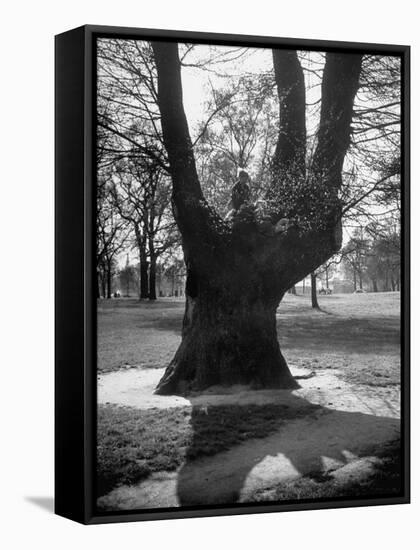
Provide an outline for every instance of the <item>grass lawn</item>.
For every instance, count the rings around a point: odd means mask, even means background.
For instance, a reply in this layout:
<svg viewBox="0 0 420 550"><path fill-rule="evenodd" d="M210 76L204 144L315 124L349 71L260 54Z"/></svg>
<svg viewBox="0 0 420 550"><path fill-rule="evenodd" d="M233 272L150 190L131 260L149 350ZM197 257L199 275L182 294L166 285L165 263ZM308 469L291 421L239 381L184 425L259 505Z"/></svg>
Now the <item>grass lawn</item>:
<svg viewBox="0 0 420 550"><path fill-rule="evenodd" d="M280 344L287 361L292 365L307 367L312 370L323 369L336 369L345 380L353 383L376 387L385 387L400 384L400 294L396 292L382 293L350 294L319 296L321 311L313 310L310 306L308 297L287 295L280 305L277 324Z"/></svg>
<svg viewBox="0 0 420 550"><path fill-rule="evenodd" d="M126 365L133 365L153 368L165 366L172 358L179 343L184 306L184 302L179 300L161 299L157 302L139 301L135 299L117 299L105 300L98 300L98 372L107 372L116 370Z"/></svg>
<svg viewBox="0 0 420 550"><path fill-rule="evenodd" d="M347 380L357 383L375 386L398 384L400 380L399 357L400 320L399 313L400 297L399 292L319 296L321 311L311 309L309 296L286 295L280 306L277 316L279 340L283 353L290 364L315 370L319 368L337 368ZM154 303L139 301L135 299L114 299L98 301L98 372L107 372L116 370L127 365L133 365L154 368L166 366L173 356L180 341L184 302L180 300L162 299Z"/></svg>

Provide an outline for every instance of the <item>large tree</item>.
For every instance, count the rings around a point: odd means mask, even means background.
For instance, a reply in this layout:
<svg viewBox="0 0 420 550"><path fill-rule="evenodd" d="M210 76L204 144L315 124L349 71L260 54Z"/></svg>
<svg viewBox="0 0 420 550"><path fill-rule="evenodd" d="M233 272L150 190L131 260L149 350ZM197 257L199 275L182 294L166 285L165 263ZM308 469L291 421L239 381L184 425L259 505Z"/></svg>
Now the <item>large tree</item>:
<svg viewBox="0 0 420 550"><path fill-rule="evenodd" d="M303 72L296 51L273 50L274 73L278 92L280 117L279 134L272 164L272 180L267 198L267 209L262 213L246 203L228 223L210 208L204 196L197 173L194 154L182 100L181 69L177 43L152 43L158 75L158 98L164 143L168 156L173 185L172 199L174 215L182 236L183 248L187 272L186 305L180 346L156 389L160 394L175 393L203 389L211 385L242 383L260 387L297 387L279 347L276 326L276 311L285 292L339 250L341 243L341 206L339 196L344 158L349 147L353 104L358 85L362 58L357 54L327 53L322 83L322 102L316 148L309 163L307 157L305 115L305 89ZM287 217L288 223L277 232L278 221Z"/></svg>

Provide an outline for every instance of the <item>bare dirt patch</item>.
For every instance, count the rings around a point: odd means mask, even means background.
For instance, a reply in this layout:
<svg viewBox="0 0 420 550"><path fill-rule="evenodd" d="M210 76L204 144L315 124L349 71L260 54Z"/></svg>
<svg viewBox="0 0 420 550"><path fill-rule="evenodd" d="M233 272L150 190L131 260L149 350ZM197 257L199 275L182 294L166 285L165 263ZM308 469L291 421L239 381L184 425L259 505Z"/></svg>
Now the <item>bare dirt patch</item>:
<svg viewBox="0 0 420 550"><path fill-rule="evenodd" d="M297 376L301 388L292 392L288 390L252 390L245 386L235 386L227 388L214 387L202 393L186 397L178 396L163 396L152 393L165 369L156 369L134 368L101 375L98 378L98 403L120 405L142 409L201 406L213 406L226 404L237 405L246 405L251 404L260 405L272 403L285 404L295 404L295 395L311 403L342 410L381 414L398 418L400 408L399 397L399 389L395 386L374 388L364 387L362 391L358 385L354 387L337 376L341 372L330 369L317 371L316 376L305 377L312 372L307 369L291 366L292 375Z"/></svg>

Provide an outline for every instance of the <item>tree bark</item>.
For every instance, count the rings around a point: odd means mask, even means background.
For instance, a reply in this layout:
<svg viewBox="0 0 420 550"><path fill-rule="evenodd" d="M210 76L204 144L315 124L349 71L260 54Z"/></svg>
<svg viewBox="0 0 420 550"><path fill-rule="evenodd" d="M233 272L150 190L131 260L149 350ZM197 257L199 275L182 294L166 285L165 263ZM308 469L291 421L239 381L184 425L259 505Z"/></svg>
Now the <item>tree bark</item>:
<svg viewBox="0 0 420 550"><path fill-rule="evenodd" d="M317 288L316 281L317 277L315 273L313 271L310 275L311 279L311 300L312 308L319 309L319 305L317 297Z"/></svg>
<svg viewBox="0 0 420 550"><path fill-rule="evenodd" d="M112 297L112 265L110 261L107 261L106 270L106 294L108 300Z"/></svg>
<svg viewBox="0 0 420 550"><path fill-rule="evenodd" d="M149 281L149 300L156 300L157 296L156 295L156 262L157 260L156 255L153 249L154 248L150 249L150 258Z"/></svg>
<svg viewBox="0 0 420 550"><path fill-rule="evenodd" d="M139 300L147 299L149 295L149 267L147 259L146 241L144 233L143 234L139 226L140 225L135 225L136 244L138 249L139 257Z"/></svg>
<svg viewBox="0 0 420 550"><path fill-rule="evenodd" d="M184 256L187 270L186 301L181 344L156 389L159 394L180 393L203 389L215 384L249 384L255 387L293 388L297 385L280 350L276 328L276 311L285 292L327 260L341 245L341 229L337 197L341 182L341 169L349 141L352 106L359 76L361 56L328 54L323 85L325 89L321 111L320 131L311 179L315 189L315 181L321 182L323 201L327 189L333 199L328 203L324 222L304 229L294 226L284 232L266 234L253 216L237 217L230 226L207 205L200 186L186 118L183 107L179 56L176 43L152 42L158 76L158 101L161 114L163 138L169 161L173 185L172 201L174 216L182 236ZM295 52L276 50L273 54L281 117L279 137L273 161L274 184L280 185L306 177L305 93L302 70ZM354 66L342 61L343 57L351 59ZM314 208L307 197L307 211Z"/></svg>
<svg viewBox="0 0 420 550"><path fill-rule="evenodd" d="M147 299L149 296L149 267L147 259L147 255L145 246L142 241L140 244L140 299Z"/></svg>
<svg viewBox="0 0 420 550"><path fill-rule="evenodd" d="M279 134L273 161L273 166L276 179L285 179L296 180L305 177L306 134L305 103L305 88L303 71L295 51L281 50L273 50L273 63L279 102Z"/></svg>
<svg viewBox="0 0 420 550"><path fill-rule="evenodd" d="M106 279L104 270L102 270L101 277L101 281L102 295L104 299L106 296Z"/></svg>
<svg viewBox="0 0 420 550"><path fill-rule="evenodd" d="M260 277L247 274L247 266L243 265L238 269L225 269L218 281L189 271L186 290L187 299L182 332L182 342L174 358L167 369L156 390L159 394L186 393L215 385L248 384L255 388L293 388L297 386L281 353L277 337L276 324L276 310L281 297L274 299L266 289L259 288Z"/></svg>

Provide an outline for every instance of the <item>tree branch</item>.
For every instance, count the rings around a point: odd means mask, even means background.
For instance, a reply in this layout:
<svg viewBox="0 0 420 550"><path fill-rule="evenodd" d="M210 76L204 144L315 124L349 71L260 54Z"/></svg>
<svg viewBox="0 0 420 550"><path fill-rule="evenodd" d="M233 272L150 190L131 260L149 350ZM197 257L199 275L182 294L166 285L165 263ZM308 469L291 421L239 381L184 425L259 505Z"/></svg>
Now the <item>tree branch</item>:
<svg viewBox="0 0 420 550"><path fill-rule="evenodd" d="M198 178L192 145L182 99L182 87L178 47L177 43L157 42L152 43L158 75L158 102L161 114L163 138L168 155L173 184L172 200L174 207L174 215L184 239L184 243L204 244L217 233L217 222L223 225L222 220L215 215L205 201Z"/></svg>
<svg viewBox="0 0 420 550"><path fill-rule="evenodd" d="M305 94L304 75L296 51L280 50L273 50L273 63L279 101L279 133L273 163L276 176L293 178L305 176L306 136L305 105Z"/></svg>

